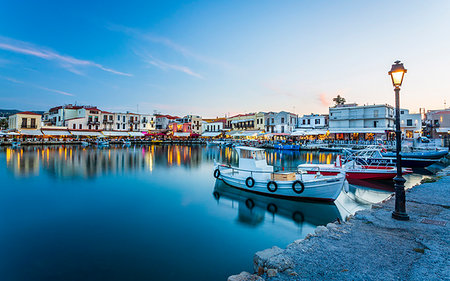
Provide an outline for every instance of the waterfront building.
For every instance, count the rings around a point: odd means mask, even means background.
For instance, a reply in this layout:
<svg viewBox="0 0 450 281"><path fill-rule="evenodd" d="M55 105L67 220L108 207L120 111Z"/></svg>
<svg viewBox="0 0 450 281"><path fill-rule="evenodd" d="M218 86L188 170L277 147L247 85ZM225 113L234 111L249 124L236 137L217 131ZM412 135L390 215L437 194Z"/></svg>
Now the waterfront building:
<svg viewBox="0 0 450 281"><path fill-rule="evenodd" d="M177 122L184 124L189 124L192 132L192 134L196 134L200 135L202 132L202 117L195 115L187 115L182 118L177 119Z"/></svg>
<svg viewBox="0 0 450 281"><path fill-rule="evenodd" d="M303 129L327 129L328 127L329 114L314 114L312 113L308 115L302 115L304 116L298 118L298 123L297 127Z"/></svg>
<svg viewBox="0 0 450 281"><path fill-rule="evenodd" d="M329 133L334 135L336 139L386 139L391 137L390 134L395 130L394 125L394 108L391 106L386 104L357 106L357 104L345 104L329 108Z"/></svg>
<svg viewBox="0 0 450 281"><path fill-rule="evenodd" d="M417 138L421 136L422 128L422 118L420 113L414 113L416 114L409 113L409 109L401 109L400 112L400 125L403 137L409 139L413 139Z"/></svg>
<svg viewBox="0 0 450 281"><path fill-rule="evenodd" d="M265 126L265 130L267 133L286 134L291 134L297 125L297 115L284 111L279 112L269 112L264 115L265 121L266 119Z"/></svg>
<svg viewBox="0 0 450 281"><path fill-rule="evenodd" d="M224 133L226 122L226 118L217 118L215 119L203 119L202 126L202 136L207 137L214 137L219 136L223 131Z"/></svg>
<svg viewBox="0 0 450 281"><path fill-rule="evenodd" d="M114 129L114 113L109 112L105 111L101 111L101 115L100 118L101 122L101 126L102 130L107 131L113 131Z"/></svg>
<svg viewBox="0 0 450 281"><path fill-rule="evenodd" d="M267 113L261 112L258 113L242 114L237 115L227 118L227 125L230 129L235 130L261 130L261 131L265 130L265 114Z"/></svg>
<svg viewBox="0 0 450 281"><path fill-rule="evenodd" d="M141 118L139 130L142 132L154 131L156 128L155 116L154 115L146 114L141 114Z"/></svg>
<svg viewBox="0 0 450 281"><path fill-rule="evenodd" d="M117 131L139 131L140 129L140 114L139 114L127 112L125 113L114 113L114 118L115 122L114 129Z"/></svg>
<svg viewBox="0 0 450 281"><path fill-rule="evenodd" d="M168 129L168 127L169 123L173 123L176 120L180 118L180 117L168 115L155 114L155 129L160 130Z"/></svg>
<svg viewBox="0 0 450 281"><path fill-rule="evenodd" d="M13 131L17 131L23 133L23 134L30 133L33 131L37 131L41 129L41 118L42 118L41 114L38 114L33 112L25 111L26 112L22 112L11 115L8 120L8 126L9 130Z"/></svg>
<svg viewBox="0 0 450 281"><path fill-rule="evenodd" d="M445 142L448 142L450 138L450 108L446 108L448 109L428 111L426 114L425 125L425 132L428 137L437 138L443 138Z"/></svg>

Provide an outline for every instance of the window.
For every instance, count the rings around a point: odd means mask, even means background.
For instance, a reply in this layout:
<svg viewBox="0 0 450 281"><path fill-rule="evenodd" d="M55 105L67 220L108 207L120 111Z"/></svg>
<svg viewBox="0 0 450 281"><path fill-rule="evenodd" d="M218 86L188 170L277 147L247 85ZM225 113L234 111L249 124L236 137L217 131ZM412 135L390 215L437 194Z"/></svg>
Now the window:
<svg viewBox="0 0 450 281"><path fill-rule="evenodd" d="M117 128L119 131L120 127L120 124L117 124Z"/></svg>
<svg viewBox="0 0 450 281"><path fill-rule="evenodd" d="M135 124L135 128L137 131L137 124Z"/></svg>
<svg viewBox="0 0 450 281"><path fill-rule="evenodd" d="M412 119L407 119L407 126L412 126Z"/></svg>
<svg viewBox="0 0 450 281"><path fill-rule="evenodd" d="M73 124L73 129L76 129L76 124Z"/></svg>
<svg viewBox="0 0 450 281"><path fill-rule="evenodd" d="M273 125L274 123L274 118L271 118L271 121Z"/></svg>
<svg viewBox="0 0 450 281"><path fill-rule="evenodd" d="M377 126L378 121L374 121L373 124L374 126L372 127L376 128Z"/></svg>
<svg viewBox="0 0 450 281"><path fill-rule="evenodd" d="M315 119L315 124L320 124L320 119Z"/></svg>
<svg viewBox="0 0 450 281"><path fill-rule="evenodd" d="M310 119L308 119L307 122L308 125L310 125Z"/></svg>
<svg viewBox="0 0 450 281"><path fill-rule="evenodd" d="M31 128L36 128L36 119L35 118L31 118Z"/></svg>
<svg viewBox="0 0 450 281"><path fill-rule="evenodd" d="M378 117L378 110L374 110L374 111L373 114L374 112L374 117Z"/></svg>
<svg viewBox="0 0 450 281"><path fill-rule="evenodd" d="M400 114L404 114L404 111L402 110L401 109Z"/></svg>
<svg viewBox="0 0 450 281"><path fill-rule="evenodd" d="M119 118L116 120L120 121L120 115L116 116Z"/></svg>
<svg viewBox="0 0 450 281"><path fill-rule="evenodd" d="M96 126L96 130L98 130L98 126Z"/></svg>
<svg viewBox="0 0 450 281"><path fill-rule="evenodd" d="M123 124L123 129L125 129L125 124Z"/></svg>
<svg viewBox="0 0 450 281"><path fill-rule="evenodd" d="M302 121L303 126L304 125L306 124L306 120L304 118Z"/></svg>
<svg viewBox="0 0 450 281"><path fill-rule="evenodd" d="M88 127L90 131L92 127L91 126L90 124Z"/></svg>
<svg viewBox="0 0 450 281"><path fill-rule="evenodd" d="M284 123L285 120L283 116L281 119L281 123Z"/></svg>
<svg viewBox="0 0 450 281"><path fill-rule="evenodd" d="M79 128L81 131L82 127L82 124L79 124Z"/></svg>
<svg viewBox="0 0 450 281"><path fill-rule="evenodd" d="M123 116L123 122L126 122L126 116Z"/></svg>

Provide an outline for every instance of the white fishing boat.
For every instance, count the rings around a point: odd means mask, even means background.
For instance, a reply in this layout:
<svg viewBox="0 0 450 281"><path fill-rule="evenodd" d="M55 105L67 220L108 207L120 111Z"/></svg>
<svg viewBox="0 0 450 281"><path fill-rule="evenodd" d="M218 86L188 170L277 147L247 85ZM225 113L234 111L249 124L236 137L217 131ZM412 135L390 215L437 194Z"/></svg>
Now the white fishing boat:
<svg viewBox="0 0 450 281"><path fill-rule="evenodd" d="M345 171L332 176L326 176L319 173L315 174L308 174L300 170L292 172L279 171L275 171L273 166L267 164L266 157L264 149L241 146L235 147L239 157L239 167L233 167L230 165L219 164L215 163L214 177L222 180L229 185L242 190L283 198L294 199L302 199L326 201L334 201L340 193L345 181Z"/></svg>
<svg viewBox="0 0 450 281"><path fill-rule="evenodd" d="M13 148L17 148L21 147L21 142L17 141L13 141L12 143L11 141L11 147Z"/></svg>
<svg viewBox="0 0 450 281"><path fill-rule="evenodd" d="M97 146L98 147L109 147L110 144L109 141L108 141L104 139L97 139L95 143Z"/></svg>

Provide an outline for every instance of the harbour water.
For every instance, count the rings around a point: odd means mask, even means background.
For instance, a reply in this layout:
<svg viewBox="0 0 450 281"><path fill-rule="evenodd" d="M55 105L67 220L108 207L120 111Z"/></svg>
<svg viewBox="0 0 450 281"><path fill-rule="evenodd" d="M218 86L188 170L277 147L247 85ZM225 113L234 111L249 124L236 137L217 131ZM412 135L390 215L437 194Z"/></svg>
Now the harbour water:
<svg viewBox="0 0 450 281"><path fill-rule="evenodd" d="M213 178L213 160L234 164L238 160L232 149L219 147L155 145L156 146L114 147L101 149L76 146L31 146L18 149L0 148L0 280L224 280L230 275L244 270L252 271L251 259L255 252L276 245L282 248L313 231L316 226L344 218L357 210L367 208L391 195L393 188L391 182L362 182L348 187L348 191L343 191L334 204L289 201L250 194L236 190ZM331 163L335 157L333 153L278 151L267 151L268 163L287 169L306 162ZM406 175L408 188L417 183L425 176L420 174Z"/></svg>

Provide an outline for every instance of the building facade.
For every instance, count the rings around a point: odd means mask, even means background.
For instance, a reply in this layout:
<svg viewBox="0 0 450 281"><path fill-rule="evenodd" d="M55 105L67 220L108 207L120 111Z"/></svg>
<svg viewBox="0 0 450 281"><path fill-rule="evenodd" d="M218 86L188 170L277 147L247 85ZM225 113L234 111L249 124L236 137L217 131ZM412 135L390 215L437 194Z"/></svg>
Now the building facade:
<svg viewBox="0 0 450 281"><path fill-rule="evenodd" d="M329 132L339 139L369 139L378 138L385 139L389 136L389 132L394 131L394 125L395 121L394 116L394 110L392 106L386 104L357 106L357 104L346 104L329 108Z"/></svg>
<svg viewBox="0 0 450 281"><path fill-rule="evenodd" d="M425 132L428 137L435 138L443 138L448 140L450 135L450 108L447 109L428 111L426 115L425 124Z"/></svg>
<svg viewBox="0 0 450 281"><path fill-rule="evenodd" d="M279 133L284 134L282 133L290 134L294 130L297 125L297 115L285 111L277 112L269 112L264 115L265 121L265 131L268 133Z"/></svg>
<svg viewBox="0 0 450 281"><path fill-rule="evenodd" d="M8 126L9 130L18 131L23 132L29 130L39 130L41 127L41 120L42 116L39 114L27 111L25 112L21 112L10 116L8 120Z"/></svg>
<svg viewBox="0 0 450 281"><path fill-rule="evenodd" d="M297 127L303 129L327 129L328 127L329 114L311 114L309 115L302 115L304 116L298 118L298 123Z"/></svg>
<svg viewBox="0 0 450 281"><path fill-rule="evenodd" d="M265 130L265 113L263 112L258 112L260 113L241 114L237 115L227 118L227 127L231 129L232 130L261 130L261 131Z"/></svg>
<svg viewBox="0 0 450 281"><path fill-rule="evenodd" d="M422 118L420 113L413 114L409 113L409 110L405 109L401 109L400 112L400 125L403 137L404 138L408 139L412 139L420 137L422 132Z"/></svg>

